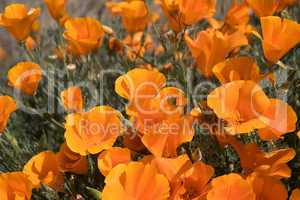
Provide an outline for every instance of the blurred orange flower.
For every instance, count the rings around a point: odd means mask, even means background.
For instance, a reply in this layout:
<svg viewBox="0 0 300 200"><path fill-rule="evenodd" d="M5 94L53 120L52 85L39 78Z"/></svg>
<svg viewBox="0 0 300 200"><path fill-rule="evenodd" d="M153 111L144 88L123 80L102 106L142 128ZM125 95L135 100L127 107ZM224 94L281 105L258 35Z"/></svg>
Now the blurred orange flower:
<svg viewBox="0 0 300 200"><path fill-rule="evenodd" d="M260 70L258 66L256 64L254 59L250 57L237 57L229 59L228 59L223 62L219 63L218 64L214 66L213 71L214 74L222 84L224 84L232 81L241 80L249 80L258 81L260 78Z"/></svg>
<svg viewBox="0 0 300 200"><path fill-rule="evenodd" d="M32 37L28 36L30 37L26 38L25 42L25 46L28 51L30 51L34 50L37 46L37 41L35 41Z"/></svg>
<svg viewBox="0 0 300 200"><path fill-rule="evenodd" d="M267 60L273 62L271 63L275 63L280 59L291 49L297 45L300 41L300 24L294 21L286 19L282 19L279 17L272 16L266 17L261 18L261 22L263 38L263 46L264 54Z"/></svg>
<svg viewBox="0 0 300 200"><path fill-rule="evenodd" d="M102 174L102 175L107 176L112 169L116 166L120 164L126 164L130 162L131 160L131 153L129 149L125 148L116 147L112 147L111 149L105 150L99 154L98 159L98 168Z"/></svg>
<svg viewBox="0 0 300 200"><path fill-rule="evenodd" d="M108 2L106 5L109 10L114 14L122 16L123 24L127 31L131 33L136 32L143 31L146 27L150 20L151 21L147 6L144 0L131 0L129 1L125 1L120 3L116 3Z"/></svg>
<svg viewBox="0 0 300 200"><path fill-rule="evenodd" d="M4 13L0 13L0 26L4 27L8 31L19 41L25 40L30 34L32 30L32 27L40 14L40 9L38 8L33 8L29 10L24 4L11 4L6 7Z"/></svg>
<svg viewBox="0 0 300 200"><path fill-rule="evenodd" d="M46 4L51 15L55 20L59 22L63 25L65 21L69 18L67 12L65 8L68 0L44 0L44 1Z"/></svg>
<svg viewBox="0 0 300 200"><path fill-rule="evenodd" d="M256 199L271 200L275 200L273 199L280 200L287 200L288 198L288 194L287 189L286 189L284 184L279 180L273 177L265 176L260 176L254 173L247 177L247 180L252 186L256 195Z"/></svg>
<svg viewBox="0 0 300 200"><path fill-rule="evenodd" d="M285 102L281 100L277 99L271 99L270 101L271 103L269 107L263 114L264 120L267 125L267 127L259 130L259 135L261 139L266 140L274 140L278 139L283 135L287 133L292 132L296 130L297 116L296 112L294 111L292 107Z"/></svg>
<svg viewBox="0 0 300 200"><path fill-rule="evenodd" d="M291 196L289 200L299 200L300 198L300 189L294 189L292 192Z"/></svg>
<svg viewBox="0 0 300 200"><path fill-rule="evenodd" d="M108 106L99 106L94 108L87 112L70 114L66 118L66 122L65 127L66 129L65 134L66 142L69 148L74 152L78 153L83 156L90 154L95 154L100 152L103 150L111 148L115 141L122 131L122 126L120 118L121 114L119 112Z"/></svg>
<svg viewBox="0 0 300 200"><path fill-rule="evenodd" d="M65 172L71 172L77 174L83 174L81 175L87 174L88 170L88 163L87 158L80 155L71 151L65 143L61 145L59 153L57 154L57 158L59 165L60 171Z"/></svg>
<svg viewBox="0 0 300 200"><path fill-rule="evenodd" d="M225 18L225 22L231 26L236 26L247 25L249 21L250 17L250 10L246 3L237 4L234 0L233 2L234 2L228 11Z"/></svg>
<svg viewBox="0 0 300 200"><path fill-rule="evenodd" d="M68 50L72 53L76 55L85 55L90 53L95 50L101 46L104 35L105 34L101 24L98 20L88 17L84 18L76 18L67 20L65 24L64 23L65 29L65 31L63 35L66 40L67 40L68 44Z"/></svg>
<svg viewBox="0 0 300 200"><path fill-rule="evenodd" d="M57 157L53 152L49 151L44 151L32 157L25 165L23 169L23 172L28 175L30 180L32 183L34 188L38 188L43 184L44 184L52 188L57 191L61 191L63 190L64 178L63 174L59 171L59 166L58 162Z"/></svg>
<svg viewBox="0 0 300 200"><path fill-rule="evenodd" d="M71 111L80 112L83 110L83 99L81 90L79 87L73 86L74 87L69 87L69 88L61 92L60 97L61 95L61 98L64 108Z"/></svg>
<svg viewBox="0 0 300 200"><path fill-rule="evenodd" d="M218 63L224 61L230 52L237 48L248 44L248 41L246 37L243 32L238 31L231 34L224 34L217 30L212 29L208 29L198 33L196 39L192 40L186 33L185 38L186 42L195 60L196 60L197 68L205 77L210 77L213 75L212 68Z"/></svg>
<svg viewBox="0 0 300 200"><path fill-rule="evenodd" d="M1 200L29 200L31 199L32 191L32 185L27 175L21 172L12 172L10 173L1 173L0 176L0 186Z"/></svg>
<svg viewBox="0 0 300 200"><path fill-rule="evenodd" d="M14 99L9 96L0 96L0 133L2 133L6 127L7 126L8 120L12 112L14 112L17 108L16 101L15 103Z"/></svg>
<svg viewBox="0 0 300 200"><path fill-rule="evenodd" d="M163 175L158 173L154 167L148 164L144 164L140 162L131 162L127 165L123 164L117 165L106 177L105 182L106 184L103 191L102 196L102 200L123 199L129 199L160 200L167 200L169 196L170 187L167 179Z"/></svg>
<svg viewBox="0 0 300 200"><path fill-rule="evenodd" d="M30 62L20 62L9 70L8 73L8 78L9 84L15 88L20 90L29 95L34 95L39 85L39 83L42 77L42 71L41 67L37 64Z"/></svg>
<svg viewBox="0 0 300 200"><path fill-rule="evenodd" d="M216 0L160 0L158 3L160 4L164 13L167 17L169 21L169 23L171 27L175 32L179 32L186 26L192 25L205 18L207 18L211 17L215 14L216 10Z"/></svg>
<svg viewBox="0 0 300 200"><path fill-rule="evenodd" d="M251 185L244 179L239 175L234 173L231 173L231 174L220 176L212 180L212 188L209 192L207 196L207 200L255 200L256 198L254 191Z"/></svg>
<svg viewBox="0 0 300 200"><path fill-rule="evenodd" d="M270 16L274 14L276 11L279 5L279 2L281 1L275 0L246 0L248 4L253 10L258 17Z"/></svg>
<svg viewBox="0 0 300 200"><path fill-rule="evenodd" d="M218 117L227 121L228 125L226 129L230 134L235 134L248 133L256 129L266 128L266 126L260 118L265 110L269 107L271 103L269 99L264 92L261 87L252 81L234 81L221 86L216 89L208 95L207 99L207 103L210 108L214 110L214 111Z"/></svg>

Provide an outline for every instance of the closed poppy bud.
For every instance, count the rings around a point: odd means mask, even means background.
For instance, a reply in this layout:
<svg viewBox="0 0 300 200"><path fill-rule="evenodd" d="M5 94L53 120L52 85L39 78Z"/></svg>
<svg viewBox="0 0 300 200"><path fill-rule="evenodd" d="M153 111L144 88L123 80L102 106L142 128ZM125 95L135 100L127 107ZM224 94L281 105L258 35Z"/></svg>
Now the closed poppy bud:
<svg viewBox="0 0 300 200"><path fill-rule="evenodd" d="M285 55L291 49L297 45L300 41L300 24L294 21L286 19L282 19L279 17L272 16L266 17L261 18L262 31L263 37L263 48L264 54L268 61L275 63Z"/></svg>
<svg viewBox="0 0 300 200"><path fill-rule="evenodd" d="M25 41L25 45L27 50L31 51L35 49L37 47L37 43L32 37L28 37Z"/></svg>
<svg viewBox="0 0 300 200"><path fill-rule="evenodd" d="M32 183L34 188L38 188L43 184L44 184L52 188L57 191L62 191L64 182L64 177L62 173L60 172L57 157L53 152L49 151L45 151L38 154L31 158L25 165L23 169L23 172L28 175L30 180Z"/></svg>
<svg viewBox="0 0 300 200"><path fill-rule="evenodd" d="M122 16L123 24L127 31L131 33L136 32L143 31L146 27L150 20L150 16L149 15L147 6L144 0L133 0L131 1L124 2L118 3L107 3L107 7L113 12L111 13L117 14Z"/></svg>
<svg viewBox="0 0 300 200"><path fill-rule="evenodd" d="M81 175L87 174L88 170L88 163L87 158L80 155L76 153L71 151L65 143L63 145L62 143L59 153L57 154L58 164L59 162L59 167L62 172L69 172L77 174L83 174Z"/></svg>
<svg viewBox="0 0 300 200"><path fill-rule="evenodd" d="M79 87L73 86L75 87L70 87L67 89L61 92L61 98L64 108L68 110L77 112L81 112L83 108L83 99L81 90Z"/></svg>
<svg viewBox="0 0 300 200"><path fill-rule="evenodd" d="M13 112L17 109L16 102L9 96L0 96L0 132L1 134L4 130L7 124L9 118L12 112Z"/></svg>
<svg viewBox="0 0 300 200"><path fill-rule="evenodd" d="M67 16L67 13L65 8L67 1L68 0L44 0L44 1L46 4L51 15L55 20L59 21Z"/></svg>
<svg viewBox="0 0 300 200"><path fill-rule="evenodd" d="M0 176L0 186L1 200L29 200L31 199L32 191L32 185L27 175L21 172L12 172L10 173L1 173Z"/></svg>
<svg viewBox="0 0 300 200"><path fill-rule="evenodd" d="M197 69L206 77L212 77L213 73L212 69L216 64L225 60L225 59L231 51L238 47L243 46L248 44L247 39L244 34L240 32L236 32L230 35L226 35L219 31L211 29L207 29L207 30L199 32L195 40L192 40L186 33L185 38L186 42L193 56L196 61Z"/></svg>
<svg viewBox="0 0 300 200"><path fill-rule="evenodd" d="M68 50L72 53L76 55L85 55L90 53L95 50L101 46L104 35L104 31L101 24L98 20L88 17L84 18L78 18L70 19L66 21L65 26L64 38L67 40L68 44Z"/></svg>
<svg viewBox="0 0 300 200"><path fill-rule="evenodd" d="M249 57L238 57L234 58L228 59L226 61L219 63L213 67L213 72L218 79L222 84L237 80L249 80L258 81L260 77L260 72L259 68L256 64L254 59Z"/></svg>
<svg viewBox="0 0 300 200"><path fill-rule="evenodd" d="M148 164L144 164L140 162L131 162L128 164L121 164L112 169L110 173L106 177L105 182L106 184L103 191L102 196L102 200L127 199L164 200L167 200L170 194L169 195L170 188L168 180L163 175L158 173L156 169L152 166Z"/></svg>
<svg viewBox="0 0 300 200"><path fill-rule="evenodd" d="M6 29L19 41L25 40L30 34L32 30L32 27L35 22L40 14L40 9L36 8L33 8L29 10L24 4L12 4L8 6L5 9L4 13L0 14L0 26L4 27Z"/></svg>
<svg viewBox="0 0 300 200"><path fill-rule="evenodd" d="M119 164L126 164L131 161L131 153L129 149L125 148L116 147L112 147L111 149L105 150L99 154L98 159L98 168L102 174L102 175L107 176L110 171L116 166Z"/></svg>
<svg viewBox="0 0 300 200"><path fill-rule="evenodd" d="M42 71L41 67L37 64L30 62L20 62L9 70L8 73L8 78L9 84L15 88L20 90L25 93L29 95L33 95L35 94L42 76Z"/></svg>
<svg viewBox="0 0 300 200"><path fill-rule="evenodd" d="M277 99L271 99L271 103L270 105L263 114L262 117L265 122L267 125L267 127L260 130L259 131L259 136L264 140L275 140L280 138L284 134L292 132L296 130L297 116L296 112L294 111L292 107L285 102L281 100Z"/></svg>
<svg viewBox="0 0 300 200"><path fill-rule="evenodd" d="M223 119L228 122L228 126L226 129L230 134L234 134L248 133L256 129L264 128L267 126L260 117L271 104L269 99L264 92L261 87L252 81L233 81L215 89L212 93L209 94L207 98L207 103L210 108L213 109L216 114L219 118Z"/></svg>
<svg viewBox="0 0 300 200"><path fill-rule="evenodd" d="M282 0L246 0L248 4L253 10L254 12L258 17L271 16L275 13L279 5L279 2Z"/></svg>
<svg viewBox="0 0 300 200"><path fill-rule="evenodd" d="M71 114L67 116L66 121L65 127L66 129L65 134L66 142L69 148L74 152L78 153L83 156L90 154L95 154L100 152L103 150L111 148L119 135L122 131L122 126L120 118L121 114L119 112L108 106L100 106L94 108L87 112Z"/></svg>
<svg viewBox="0 0 300 200"><path fill-rule="evenodd" d="M216 178L212 180L212 187L207 196L207 200L255 200L256 198L254 191L251 184L249 183L239 175L234 173L229 174L221 176Z"/></svg>

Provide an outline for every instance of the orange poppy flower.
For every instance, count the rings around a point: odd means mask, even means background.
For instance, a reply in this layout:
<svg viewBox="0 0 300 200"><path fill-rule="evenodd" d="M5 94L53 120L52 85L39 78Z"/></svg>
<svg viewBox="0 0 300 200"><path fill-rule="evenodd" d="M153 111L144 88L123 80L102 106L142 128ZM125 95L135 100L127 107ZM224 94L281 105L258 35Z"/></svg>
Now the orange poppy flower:
<svg viewBox="0 0 300 200"><path fill-rule="evenodd" d="M209 192L207 196L207 200L254 200L256 199L254 191L251 185L239 175L237 174L231 173L231 174L218 177L212 180L212 188Z"/></svg>
<svg viewBox="0 0 300 200"><path fill-rule="evenodd" d="M78 153L83 156L90 154L95 154L100 152L103 150L111 148L117 138L120 134L122 130L122 126L120 118L121 114L119 112L108 106L99 106L94 108L87 112L71 114L67 116L66 121L65 127L66 129L65 134L66 142L69 148L74 152Z"/></svg>
<svg viewBox="0 0 300 200"><path fill-rule="evenodd" d="M234 1L234 2L228 11L225 18L225 22L231 26L236 26L247 25L249 21L250 17L250 12L249 8L246 3L238 4Z"/></svg>
<svg viewBox="0 0 300 200"><path fill-rule="evenodd" d="M274 14L276 11L279 5L279 2L281 1L275 0L246 0L248 4L253 10L258 17L270 16Z"/></svg>
<svg viewBox="0 0 300 200"><path fill-rule="evenodd" d="M300 198L300 189L294 189L292 192L291 196L289 200L299 200Z"/></svg>
<svg viewBox="0 0 300 200"><path fill-rule="evenodd" d="M71 172L77 174L83 174L81 175L87 174L88 170L88 162L86 158L78 154L71 151L65 143L61 145L59 153L57 154L57 158L60 170L60 171L65 172Z"/></svg>
<svg viewBox="0 0 300 200"><path fill-rule="evenodd" d="M30 37L26 38L25 43L26 49L30 51L34 50L37 46L38 46L37 41L35 41L32 37L28 36Z"/></svg>
<svg viewBox="0 0 300 200"><path fill-rule="evenodd" d="M44 184L52 188L57 191L62 191L64 182L64 178L63 174L59 171L59 166L58 162L57 157L53 152L49 151L45 151L38 154L31 158L25 165L23 169L23 172L28 175L29 180L32 182L34 188L38 188L43 184Z"/></svg>
<svg viewBox="0 0 300 200"><path fill-rule="evenodd" d="M269 107L263 114L264 120L266 121L267 127L259 130L259 135L261 139L265 140L269 140L278 139L283 135L287 133L292 132L296 130L297 116L296 112L293 109L293 108L286 103L278 99L271 99L271 103Z"/></svg>
<svg viewBox="0 0 300 200"><path fill-rule="evenodd" d="M169 196L170 187L167 179L162 175L157 172L155 168L148 164L144 164L140 162L131 162L127 165L123 164L117 165L106 177L105 182L106 184L103 191L102 196L102 200L125 199L129 199L160 200L167 200Z"/></svg>
<svg viewBox="0 0 300 200"><path fill-rule="evenodd" d="M175 32L179 32L186 26L192 25L205 18L211 17L215 14L216 10L216 0L160 0L158 3L160 4L164 13L167 17L169 21L169 23L171 27Z"/></svg>
<svg viewBox="0 0 300 200"><path fill-rule="evenodd" d="M207 99L207 103L210 108L214 110L214 111L218 117L227 121L228 125L225 129L231 134L235 134L248 133L256 129L266 128L265 124L261 119L262 114L271 104L269 99L264 92L261 87L252 81L233 81L215 89L213 92L208 95Z"/></svg>
<svg viewBox="0 0 300 200"><path fill-rule="evenodd" d="M102 174L102 175L107 176L112 169L116 166L120 164L126 164L130 162L131 160L131 154L130 150L126 148L114 147L104 151L99 154L98 159L98 168Z"/></svg>
<svg viewBox="0 0 300 200"><path fill-rule="evenodd" d="M273 199L280 200L284 200L288 199L288 194L287 190L284 185L281 181L273 177L265 176L260 176L254 173L247 177L247 180L252 186L256 195L256 199L271 200L275 200Z"/></svg>
<svg viewBox="0 0 300 200"><path fill-rule="evenodd" d="M0 133L2 133L6 127L7 126L8 120L12 112L14 112L17 108L16 101L15 103L14 99L9 96L0 96Z"/></svg>
<svg viewBox="0 0 300 200"><path fill-rule="evenodd" d="M65 31L63 35L66 40L67 40L68 44L68 50L72 53L76 55L85 55L90 53L95 50L101 46L104 35L105 34L101 24L98 20L88 17L84 18L76 18L67 20L65 24L64 23L65 29Z"/></svg>
<svg viewBox="0 0 300 200"><path fill-rule="evenodd" d="M65 109L73 111L80 112L83 110L83 99L82 95L81 90L79 87L73 86L74 87L69 87L69 88L61 92L61 98L63 105Z"/></svg>
<svg viewBox="0 0 300 200"><path fill-rule="evenodd" d="M233 33L229 35L213 29L207 29L207 30L199 32L197 36L196 40L192 40L186 33L185 38L186 42L195 60L196 60L197 68L204 76L209 77L213 76L212 68L218 63L224 61L228 54L238 47L243 46L248 44L248 41L246 37L242 32L238 31Z"/></svg>
<svg viewBox="0 0 300 200"><path fill-rule="evenodd" d="M46 4L51 15L56 21L60 22L62 19L62 22L66 20L68 17L68 16L67 12L65 8L67 1L68 0L44 0L44 1Z"/></svg>
<svg viewBox="0 0 300 200"><path fill-rule="evenodd" d="M223 62L219 63L213 68L213 72L220 82L223 84L233 81L240 80L249 80L258 81L260 77L260 72L259 67L255 64L255 59L248 57L238 57L234 58L228 59Z"/></svg>
<svg viewBox="0 0 300 200"><path fill-rule="evenodd" d="M150 18L147 6L144 0L131 0L131 1L127 1L119 3L114 3L108 2L106 5L109 10L114 14L120 15L122 16L123 24L127 31L131 33L136 32L143 31L146 27L148 23L150 20Z"/></svg>
<svg viewBox="0 0 300 200"><path fill-rule="evenodd" d="M294 21L286 19L282 19L279 17L272 16L266 17L261 18L261 22L263 38L263 49L266 59L274 63L275 63L285 55L291 49L297 45L300 41L300 24Z"/></svg>
<svg viewBox="0 0 300 200"><path fill-rule="evenodd" d="M8 78L9 84L13 86L15 88L20 90L29 95L33 95L35 94L42 76L42 71L41 67L37 64L30 62L20 62L9 70L8 73Z"/></svg>
<svg viewBox="0 0 300 200"><path fill-rule="evenodd" d="M11 173L1 173L0 176L0 188L1 200L29 200L31 199L32 191L32 185L30 181L29 180L27 175L21 172L13 172Z"/></svg>
<svg viewBox="0 0 300 200"><path fill-rule="evenodd" d="M24 4L11 4L6 7L3 14L2 12L0 15L0 27L2 26L16 38L16 40L21 41L26 39L30 34L32 30L32 27L40 14L40 9L38 8L33 8L29 10Z"/></svg>

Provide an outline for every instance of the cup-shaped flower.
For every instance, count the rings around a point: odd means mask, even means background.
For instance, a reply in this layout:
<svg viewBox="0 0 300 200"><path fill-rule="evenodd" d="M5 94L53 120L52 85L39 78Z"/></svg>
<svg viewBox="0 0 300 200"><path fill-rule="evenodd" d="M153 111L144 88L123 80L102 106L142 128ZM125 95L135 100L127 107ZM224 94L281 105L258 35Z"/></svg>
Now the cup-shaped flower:
<svg viewBox="0 0 300 200"><path fill-rule="evenodd" d="M59 166L56 154L50 151L46 151L38 154L32 157L25 165L23 169L23 172L29 176L29 180L31 181L34 188L40 188L42 183L52 188L57 191L62 191L64 182L64 178L63 174L59 171Z"/></svg>
<svg viewBox="0 0 300 200"><path fill-rule="evenodd" d="M128 199L161 200L167 200L169 196L170 187L167 179L163 175L158 173L156 169L152 166L148 164L144 164L141 162L131 162L128 164L121 164L116 166L106 177L105 182L106 184L103 191L102 196L102 200Z"/></svg>
<svg viewBox="0 0 300 200"><path fill-rule="evenodd" d="M20 90L26 94L30 95L34 95L39 85L39 83L42 77L42 70L40 66L38 64L30 62L20 62L9 70L8 73L8 78L9 84L15 88Z"/></svg>
<svg viewBox="0 0 300 200"><path fill-rule="evenodd" d="M26 5L22 4L11 4L6 7L3 13L0 14L0 27L3 27L14 36L16 40L21 41L25 40L30 34L32 32L33 26L37 19L40 14L40 10L39 8L35 8L29 9Z"/></svg>
<svg viewBox="0 0 300 200"><path fill-rule="evenodd" d="M63 21L65 21L68 17L68 16L67 12L65 8L67 3L67 0L44 0L48 8L48 10L51 16L57 21L62 23L63 25Z"/></svg>
<svg viewBox="0 0 300 200"><path fill-rule="evenodd" d="M291 49L297 45L300 41L300 24L294 21L287 19L281 19L280 17L271 16L267 17L262 17L261 22L263 38L263 48L264 54L267 60L273 63L275 63L279 60Z"/></svg>
<svg viewBox="0 0 300 200"><path fill-rule="evenodd" d="M17 107L16 103L12 97L8 96L0 96L0 133L2 133L6 127L10 116L12 112L14 112L17 108Z"/></svg>
<svg viewBox="0 0 300 200"><path fill-rule="evenodd" d="M0 176L0 188L1 200L29 200L31 199L32 191L32 185L27 175L21 172L12 172L10 173L1 173Z"/></svg>
<svg viewBox="0 0 300 200"><path fill-rule="evenodd" d="M222 84L224 84L232 81L241 80L249 80L258 81L261 76L260 75L260 70L258 66L256 64L254 59L250 57L238 57L234 58L228 59L223 62L219 63L218 64L214 66L213 71L214 74Z"/></svg>
<svg viewBox="0 0 300 200"><path fill-rule="evenodd" d="M83 156L90 154L95 154L112 147L117 138L122 132L121 114L119 112L108 106L99 106L94 108L87 112L70 114L66 117L65 132L65 136L66 142L69 148L74 152L78 153Z"/></svg>
<svg viewBox="0 0 300 200"><path fill-rule="evenodd" d="M131 160L131 153L129 149L125 148L116 147L112 147L111 149L105 150L99 154L97 164L98 162L98 168L102 174L102 175L107 176L112 169L116 166L120 164L126 164L130 162Z"/></svg>
<svg viewBox="0 0 300 200"><path fill-rule="evenodd" d="M81 112L83 109L83 99L81 90L79 87L73 86L74 87L69 87L69 88L61 92L60 96L61 96L62 103L65 109L68 110L77 112Z"/></svg>
<svg viewBox="0 0 300 200"><path fill-rule="evenodd" d="M63 35L66 40L67 40L68 46L68 50L72 53L76 55L85 55L90 53L94 51L101 46L103 38L105 33L100 22L98 20L88 17L84 18L76 18L67 20L64 25L65 27L65 31Z"/></svg>
<svg viewBox="0 0 300 200"><path fill-rule="evenodd" d="M88 170L88 163L87 158L76 153L71 151L65 143L61 145L60 150L57 155L57 159L59 164L60 171L65 172L69 172L77 174L83 174L81 175L87 174Z"/></svg>

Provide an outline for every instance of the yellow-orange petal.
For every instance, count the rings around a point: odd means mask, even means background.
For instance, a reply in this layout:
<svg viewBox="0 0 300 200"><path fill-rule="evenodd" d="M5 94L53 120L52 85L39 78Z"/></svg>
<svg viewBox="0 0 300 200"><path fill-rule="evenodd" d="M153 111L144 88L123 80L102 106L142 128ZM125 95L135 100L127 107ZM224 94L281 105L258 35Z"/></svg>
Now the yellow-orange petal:
<svg viewBox="0 0 300 200"><path fill-rule="evenodd" d="M15 102L13 98L9 96L0 96L0 133L3 132L7 125L8 121L8 120L12 112L14 112L17 108L16 102Z"/></svg>
<svg viewBox="0 0 300 200"><path fill-rule="evenodd" d="M73 86L74 87L69 87L69 88L61 92L60 96L61 96L62 103L65 109L72 111L79 112L81 112L83 108L83 99L81 90L79 87Z"/></svg>

